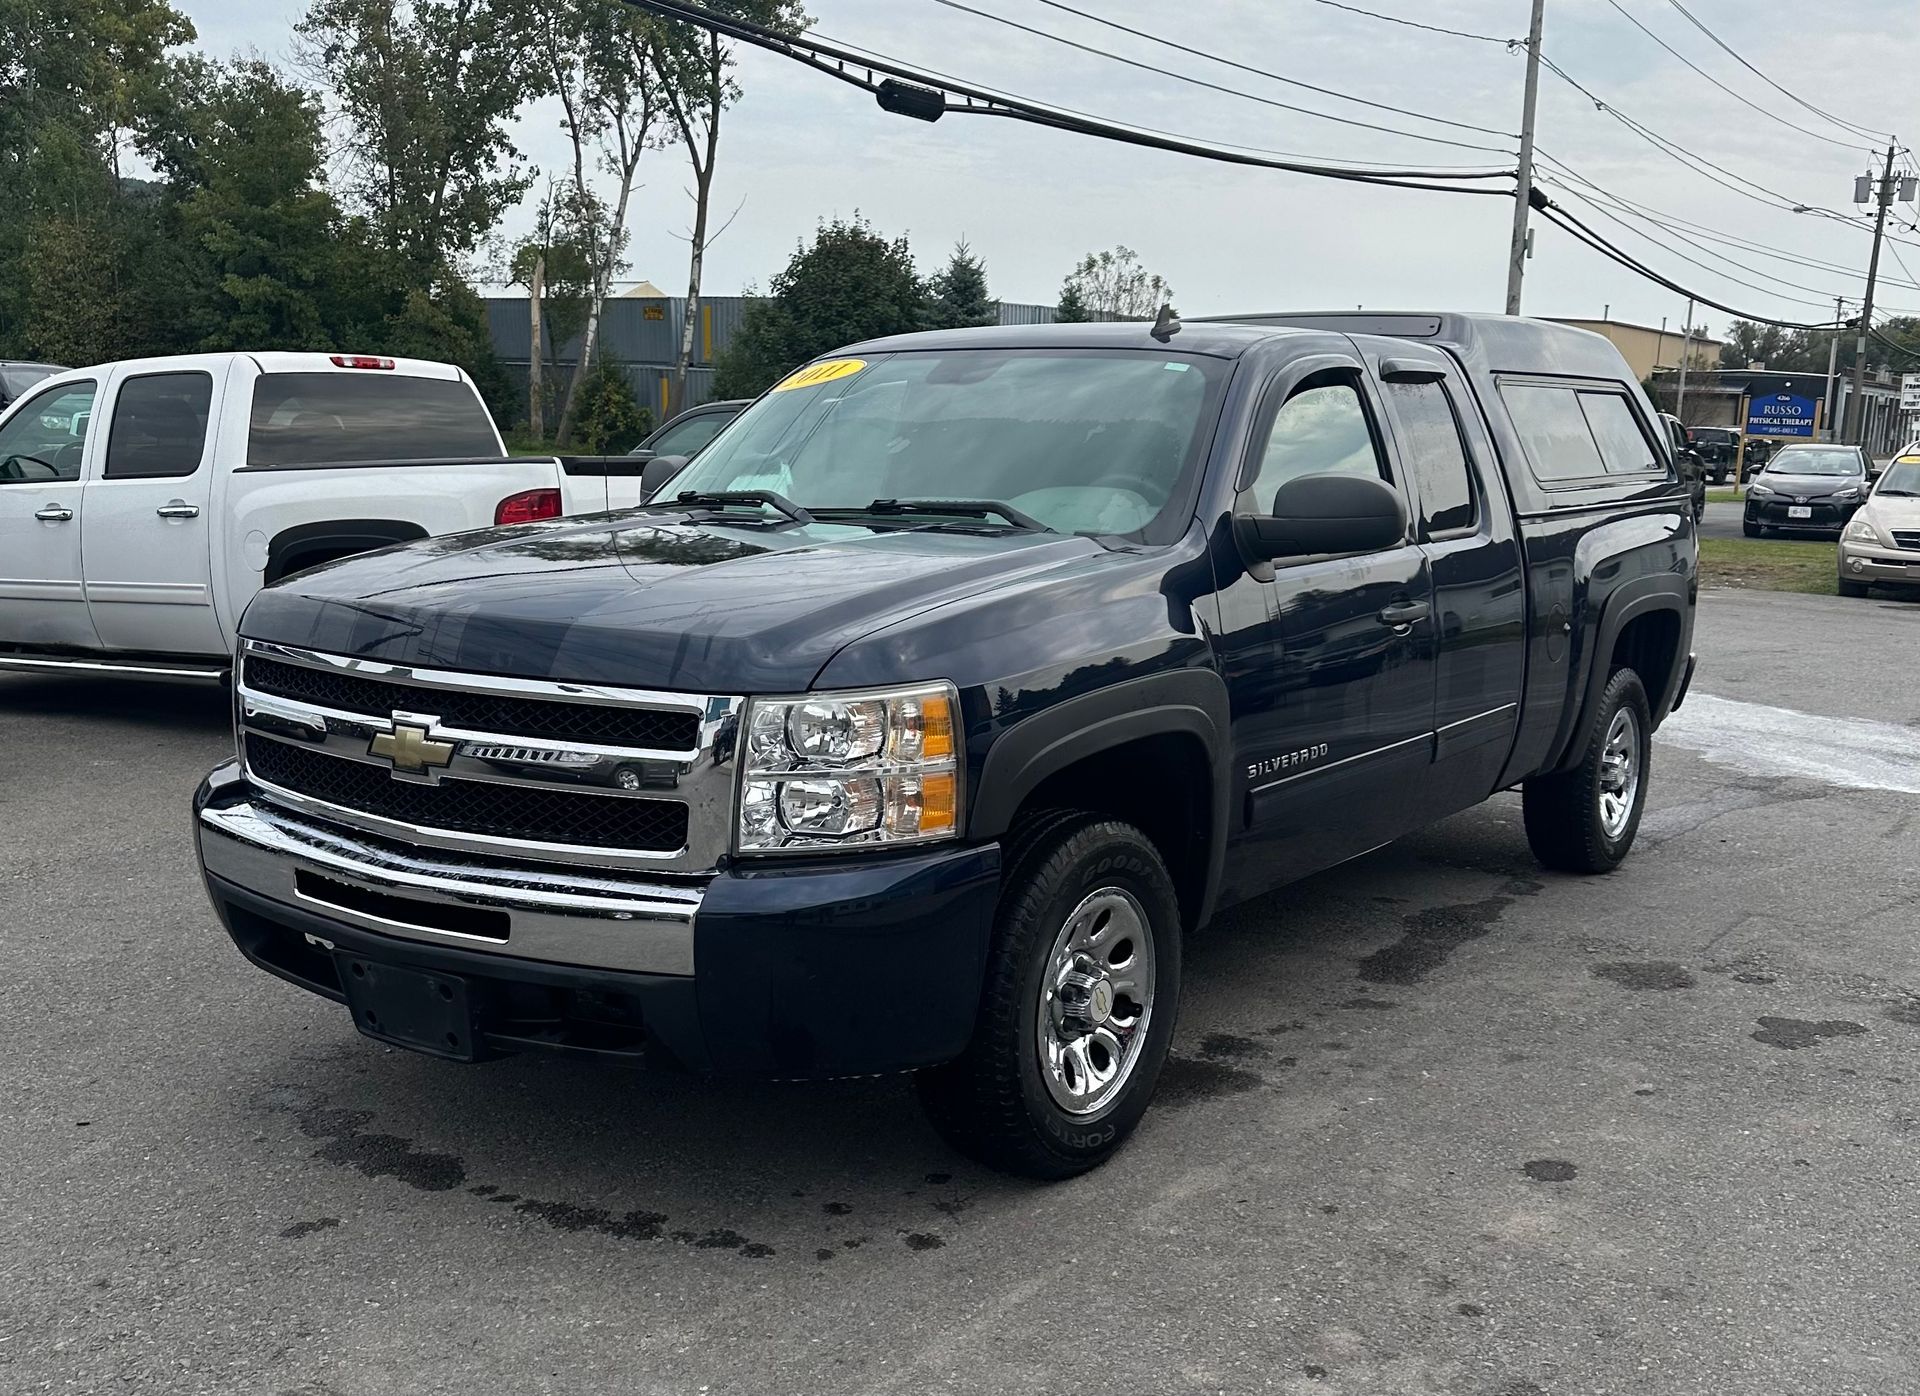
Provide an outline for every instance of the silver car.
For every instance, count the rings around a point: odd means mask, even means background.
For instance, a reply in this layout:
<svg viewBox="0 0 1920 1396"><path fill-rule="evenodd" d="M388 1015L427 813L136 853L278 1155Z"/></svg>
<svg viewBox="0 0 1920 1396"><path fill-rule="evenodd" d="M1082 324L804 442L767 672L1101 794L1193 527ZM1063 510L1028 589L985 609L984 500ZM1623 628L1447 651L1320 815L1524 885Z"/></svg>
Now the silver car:
<svg viewBox="0 0 1920 1396"><path fill-rule="evenodd" d="M1916 442L1896 457L1875 484L1866 502L1854 513L1843 529L1838 549L1839 591L1842 596L1863 597L1873 583L1920 587L1920 442Z"/></svg>

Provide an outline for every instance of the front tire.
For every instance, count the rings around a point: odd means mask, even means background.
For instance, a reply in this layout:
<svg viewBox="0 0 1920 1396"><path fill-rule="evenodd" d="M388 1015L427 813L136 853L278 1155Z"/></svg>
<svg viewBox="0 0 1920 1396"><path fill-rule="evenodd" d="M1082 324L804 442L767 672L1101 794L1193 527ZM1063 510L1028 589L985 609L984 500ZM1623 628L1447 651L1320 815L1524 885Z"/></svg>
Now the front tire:
<svg viewBox="0 0 1920 1396"><path fill-rule="evenodd" d="M1842 577L1837 584L1838 594L1843 597L1856 599L1865 598L1869 595L1869 588L1868 584L1848 580Z"/></svg>
<svg viewBox="0 0 1920 1396"><path fill-rule="evenodd" d="M1750 520L1743 520L1743 534L1749 538L1755 538L1763 536L1766 530Z"/></svg>
<svg viewBox="0 0 1920 1396"><path fill-rule="evenodd" d="M1554 870L1586 874L1610 872L1624 860L1633 843L1645 804L1649 776L1651 717L1645 687L1634 669L1616 670L1604 690L1580 760L1571 770L1526 782L1523 791L1523 815L1530 846L1541 864Z"/></svg>
<svg viewBox="0 0 1920 1396"><path fill-rule="evenodd" d="M974 1038L959 1060L919 1073L918 1092L936 1129L957 1150L994 1169L1048 1181L1070 1177L1101 1164L1121 1146L1149 1105L1174 1029L1181 979L1180 914L1173 885L1155 846L1131 824L1084 815L1046 815L1017 833L1012 842Z"/></svg>

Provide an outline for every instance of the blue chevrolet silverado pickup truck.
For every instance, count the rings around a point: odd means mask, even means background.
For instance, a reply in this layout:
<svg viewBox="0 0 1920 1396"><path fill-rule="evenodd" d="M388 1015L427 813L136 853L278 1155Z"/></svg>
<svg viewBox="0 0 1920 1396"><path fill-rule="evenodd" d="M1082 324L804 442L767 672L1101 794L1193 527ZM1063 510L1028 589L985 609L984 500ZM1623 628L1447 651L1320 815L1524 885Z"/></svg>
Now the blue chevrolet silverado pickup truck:
<svg viewBox="0 0 1920 1396"><path fill-rule="evenodd" d="M1517 786L1532 849L1549 868L1604 874L1628 854L1648 791L1650 736L1689 685L1697 580L1694 518L1659 419L1608 342L1573 328L1487 315L1353 313L946 331L861 343L794 372L745 411L640 510L425 540L304 572L260 593L246 613L234 671L238 751L197 792L194 816L207 889L234 943L262 970L347 1006L364 1034L458 1061L531 1048L670 1058L695 1071L796 1079L913 1070L929 1114L954 1146L997 1168L1063 1178L1108 1158L1149 1107L1180 1006L1182 942L1217 913Z"/></svg>

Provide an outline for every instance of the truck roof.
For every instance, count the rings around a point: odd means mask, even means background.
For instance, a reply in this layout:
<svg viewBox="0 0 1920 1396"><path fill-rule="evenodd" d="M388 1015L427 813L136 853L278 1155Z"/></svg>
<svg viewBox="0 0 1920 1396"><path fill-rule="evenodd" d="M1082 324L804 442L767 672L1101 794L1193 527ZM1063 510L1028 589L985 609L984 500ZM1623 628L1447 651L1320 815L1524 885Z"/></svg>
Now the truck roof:
<svg viewBox="0 0 1920 1396"><path fill-rule="evenodd" d="M1623 366L1615 347L1600 334L1553 322L1492 314L1451 311L1353 311L1313 312L1282 311L1216 316L1185 320L1176 334L1164 343L1151 336L1152 323L1143 321L1004 326L925 332L874 339L851 346L844 352L881 352L938 349L1043 348L1128 348L1176 351L1235 359L1253 346L1299 330L1385 336L1445 343L1492 371L1550 373L1618 380Z"/></svg>
<svg viewBox="0 0 1920 1396"><path fill-rule="evenodd" d="M90 374L106 367L158 372L194 368L226 367L243 360L251 361L262 374L328 372L390 372L407 376L452 380L461 378L461 370L454 365L426 360L360 354L353 351L299 352L230 352L161 356L111 361L78 369L60 369L63 374ZM392 368L375 369L334 363L334 359L376 359Z"/></svg>

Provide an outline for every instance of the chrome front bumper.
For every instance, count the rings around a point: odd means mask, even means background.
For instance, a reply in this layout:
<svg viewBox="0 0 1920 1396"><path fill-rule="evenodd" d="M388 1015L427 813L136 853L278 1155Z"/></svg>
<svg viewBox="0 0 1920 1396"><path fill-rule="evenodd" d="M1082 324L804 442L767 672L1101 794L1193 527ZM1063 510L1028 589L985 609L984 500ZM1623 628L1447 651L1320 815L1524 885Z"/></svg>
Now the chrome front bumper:
<svg viewBox="0 0 1920 1396"><path fill-rule="evenodd" d="M245 798L201 808L195 826L205 872L263 897L394 938L559 964L677 976L694 974L694 920L705 894L704 884L643 878L598 869L539 866L409 847L354 833ZM411 902L429 919L458 921L460 912L493 913L474 920L491 928L483 934L418 924L405 915Z"/></svg>

